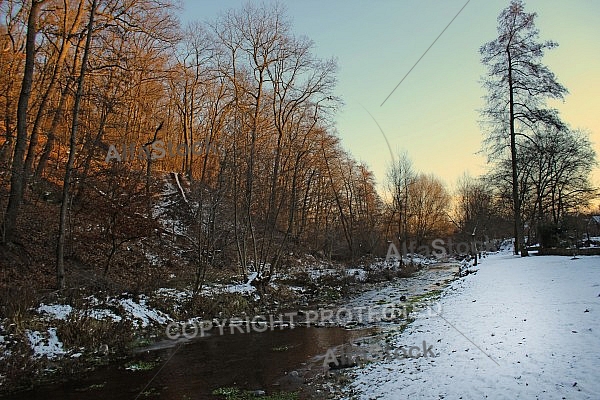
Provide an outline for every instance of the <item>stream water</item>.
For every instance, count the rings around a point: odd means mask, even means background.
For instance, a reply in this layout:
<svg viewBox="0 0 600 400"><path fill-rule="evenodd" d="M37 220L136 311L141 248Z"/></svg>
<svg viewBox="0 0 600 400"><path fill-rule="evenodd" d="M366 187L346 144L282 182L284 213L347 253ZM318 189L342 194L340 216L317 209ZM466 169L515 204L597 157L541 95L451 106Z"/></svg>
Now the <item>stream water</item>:
<svg viewBox="0 0 600 400"><path fill-rule="evenodd" d="M127 370L122 363L100 368L77 380L58 384L39 386L32 390L11 395L10 399L20 400L119 399L200 399L223 398L210 395L214 389L222 387L237 387L247 390L263 390L270 394L275 391L295 389L301 382L303 377L323 371L323 356L328 350L357 340L389 328L380 324L374 324L360 329L348 330L337 327L324 328L302 327L268 330L264 332L249 332L207 336L173 346L158 346L136 354L134 359L139 363L152 363L156 365L152 370L140 371ZM456 264L441 264L418 272L411 278L399 279L384 285L379 285L348 299L347 306L352 307L362 306L367 307L384 302L398 302L402 296L414 296L442 287L457 271Z"/></svg>

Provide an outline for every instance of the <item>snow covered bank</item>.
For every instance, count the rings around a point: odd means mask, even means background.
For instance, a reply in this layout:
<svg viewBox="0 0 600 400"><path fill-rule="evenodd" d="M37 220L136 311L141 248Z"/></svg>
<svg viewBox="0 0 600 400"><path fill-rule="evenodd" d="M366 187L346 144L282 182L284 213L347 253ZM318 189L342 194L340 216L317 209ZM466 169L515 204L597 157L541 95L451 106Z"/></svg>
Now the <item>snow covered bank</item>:
<svg viewBox="0 0 600 400"><path fill-rule="evenodd" d="M507 253L500 253L484 259L477 273L453 282L441 298L442 316L422 316L393 340L397 346L423 342L432 343L436 357L402 358L372 364L349 373L354 380L345 390L346 397L364 399L434 398L458 399L493 398L588 399L597 398L600 388L598 377L600 366L600 257L583 257L573 260L569 257L539 257L519 258Z"/></svg>
<svg viewBox="0 0 600 400"><path fill-rule="evenodd" d="M121 298L111 298L103 302L91 295L87 299L91 306L101 308L89 308L85 310L75 310L80 318L87 316L98 320L109 319L115 322L119 322L124 318L132 321L135 326L147 327L151 324L164 324L172 319L168 315L147 305L148 297L144 295L139 295L136 301L125 292ZM64 304L52 304L48 305L43 303L36 309L37 313L51 320L66 320L74 310L72 306ZM112 309L103 308L101 307L112 307ZM115 310L117 311L120 315L115 314Z"/></svg>

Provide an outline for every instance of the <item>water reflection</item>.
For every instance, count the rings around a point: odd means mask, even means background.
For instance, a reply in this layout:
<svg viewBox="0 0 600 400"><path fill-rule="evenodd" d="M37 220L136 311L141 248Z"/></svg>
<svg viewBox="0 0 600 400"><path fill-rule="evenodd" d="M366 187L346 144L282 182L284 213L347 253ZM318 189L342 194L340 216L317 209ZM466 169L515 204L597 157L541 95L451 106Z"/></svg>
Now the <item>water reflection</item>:
<svg viewBox="0 0 600 400"><path fill-rule="evenodd" d="M282 378L293 370L299 370L299 376L321 372L322 364L316 361L313 357L324 353L328 349L368 335L374 330L361 330L351 331L338 328L298 328L292 329L230 334L202 338L170 348L138 354L136 360L148 362L160 360L157 367L150 371L128 371L121 365L102 368L92 373L89 377L73 382L36 388L35 390L11 396L12 399L91 399L135 399L140 392L144 392L139 398L167 399L202 398L211 398L210 393L217 387L235 386L250 390L264 390L268 392L290 389L290 381Z"/></svg>

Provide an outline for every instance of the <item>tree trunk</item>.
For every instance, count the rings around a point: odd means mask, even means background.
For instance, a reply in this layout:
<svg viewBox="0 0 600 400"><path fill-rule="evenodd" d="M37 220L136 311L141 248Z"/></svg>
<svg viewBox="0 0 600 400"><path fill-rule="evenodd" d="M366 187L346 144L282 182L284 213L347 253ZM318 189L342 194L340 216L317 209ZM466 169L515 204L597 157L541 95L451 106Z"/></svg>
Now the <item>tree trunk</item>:
<svg viewBox="0 0 600 400"><path fill-rule="evenodd" d="M34 121L30 139L29 148L25 159L24 170L24 184L31 182L34 160L38 141L39 132L41 128L42 119L47 107L49 99L61 73L61 70L69 51L71 45L70 38L78 28L83 12L83 6L85 2L81 1L79 5L76 17L69 31L64 33L63 41L55 64L52 73L48 86L42 96L40 104ZM67 13L66 8L64 13ZM63 28L66 30L66 26Z"/></svg>
<svg viewBox="0 0 600 400"><path fill-rule="evenodd" d="M514 215L514 234L515 238L514 253L517 254L521 251L521 256L528 256L527 251L522 242L521 226L520 205L518 185L517 156L516 141L514 103L514 93L512 73L512 61L509 47L507 48L508 58L508 73L509 95L509 107L510 139L511 157L512 179L512 192Z"/></svg>
<svg viewBox="0 0 600 400"><path fill-rule="evenodd" d="M40 11L42 5L45 0L32 0L27 26L26 49L26 55L24 72L20 94L17 109L17 133L11 172L11 186L9 198L3 225L3 243L13 242L15 238L15 232L16 222L23 199L24 179L24 158L27 145L27 116L33 81L35 58L35 43L37 32L37 21Z"/></svg>
<svg viewBox="0 0 600 400"><path fill-rule="evenodd" d="M50 128L47 133L47 139L34 175L34 181L39 181L39 180L43 174L53 149L56 138L56 133L59 124L63 118L66 101L70 86L67 82L61 93L58 106L54 113L54 116Z"/></svg>
<svg viewBox="0 0 600 400"><path fill-rule="evenodd" d="M73 169L76 150L76 141L79 121L78 120L81 100L83 93L83 89L93 31L94 16L97 4L97 0L93 0L90 12L89 22L87 28L87 34L78 83L73 110L73 118L70 139L70 150L67 163L63 185L62 200L60 214L58 239L57 250L57 283L58 289L63 289L65 277L64 262L64 248L65 242L67 213L69 206L69 194L71 174Z"/></svg>

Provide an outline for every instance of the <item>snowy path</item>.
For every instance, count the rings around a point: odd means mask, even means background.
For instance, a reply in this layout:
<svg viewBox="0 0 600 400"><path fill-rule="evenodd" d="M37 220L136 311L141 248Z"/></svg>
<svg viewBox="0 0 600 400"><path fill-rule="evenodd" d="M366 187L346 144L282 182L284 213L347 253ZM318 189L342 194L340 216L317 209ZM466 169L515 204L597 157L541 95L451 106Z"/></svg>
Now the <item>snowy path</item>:
<svg viewBox="0 0 600 400"><path fill-rule="evenodd" d="M538 257L520 258L504 252L484 259L477 274L470 275L451 284L441 299L442 316L420 317L394 341L394 346L422 346L423 341L432 346L436 357L397 358L390 361L374 363L352 372L353 382L345 391L347 398L372 399L486 399L600 399L600 257L583 257L574 261L567 257ZM452 327L449 322L462 332L472 343Z"/></svg>

